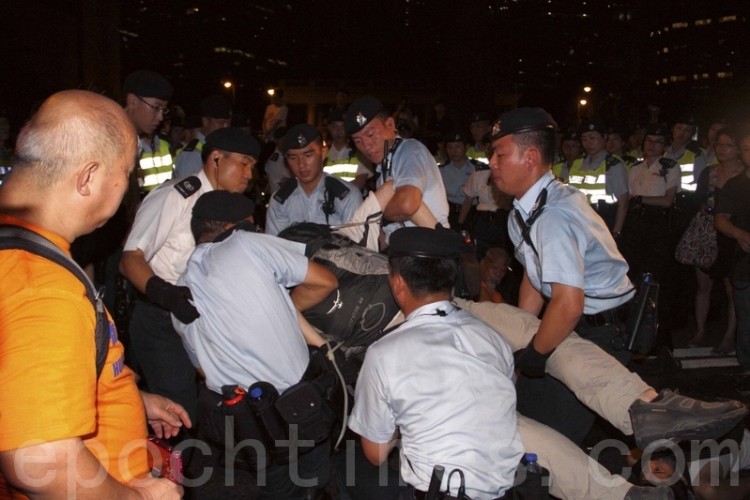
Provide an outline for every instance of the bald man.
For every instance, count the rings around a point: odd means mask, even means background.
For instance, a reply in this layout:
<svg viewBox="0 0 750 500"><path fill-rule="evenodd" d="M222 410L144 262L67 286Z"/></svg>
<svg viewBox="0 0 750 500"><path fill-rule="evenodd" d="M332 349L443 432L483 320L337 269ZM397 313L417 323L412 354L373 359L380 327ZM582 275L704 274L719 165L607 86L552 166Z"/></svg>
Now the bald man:
<svg viewBox="0 0 750 500"><path fill-rule="evenodd" d="M0 287L0 409L0 497L67 498L180 498L183 488L166 479L150 478L146 447L147 419L159 436L174 437L182 424L191 425L185 409L164 397L139 392L133 374L123 363L123 348L112 320L107 316L109 333L108 352L101 373L97 376L95 336L96 315L83 283L62 266L26 250L12 249L0 251L0 274L4 286ZM49 97L19 134L13 170L0 189L0 224L35 233L68 255L71 242L105 223L117 210L135 163L137 138L134 128L119 105L105 97L85 91L65 91Z"/></svg>

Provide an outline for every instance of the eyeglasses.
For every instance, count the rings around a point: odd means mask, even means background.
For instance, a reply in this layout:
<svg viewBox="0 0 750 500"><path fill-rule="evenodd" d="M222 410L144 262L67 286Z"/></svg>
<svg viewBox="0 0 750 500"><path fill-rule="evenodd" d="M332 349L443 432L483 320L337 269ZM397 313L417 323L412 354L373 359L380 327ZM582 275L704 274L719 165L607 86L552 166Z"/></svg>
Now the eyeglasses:
<svg viewBox="0 0 750 500"><path fill-rule="evenodd" d="M152 110L156 114L161 113L163 117L167 117L170 111L169 108L161 106L154 105L146 101L142 97L135 95L138 99Z"/></svg>

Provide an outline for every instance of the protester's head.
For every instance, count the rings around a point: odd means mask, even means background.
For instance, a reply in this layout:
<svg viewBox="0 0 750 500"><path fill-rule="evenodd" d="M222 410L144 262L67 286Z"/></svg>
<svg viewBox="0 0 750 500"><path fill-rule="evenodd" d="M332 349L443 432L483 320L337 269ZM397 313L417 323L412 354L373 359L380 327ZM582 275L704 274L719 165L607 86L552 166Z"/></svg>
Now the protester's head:
<svg viewBox="0 0 750 500"><path fill-rule="evenodd" d="M417 299L436 294L450 294L456 281L458 270L458 256L464 244L461 236L455 231L417 227L404 227L394 232L389 239L389 282L392 288L401 280L408 288L411 295Z"/></svg>
<svg viewBox="0 0 750 500"><path fill-rule="evenodd" d="M125 110L139 134L151 135L158 128L160 124L169 114L168 102L171 98L173 93L173 87L163 76L155 72L147 70L137 70L127 76L123 84L123 89Z"/></svg>
<svg viewBox="0 0 750 500"><path fill-rule="evenodd" d="M312 189L317 185L323 175L323 160L322 139L317 129L311 125L304 123L289 128L282 141L280 149L285 158L290 170L302 186Z"/></svg>
<svg viewBox="0 0 750 500"><path fill-rule="evenodd" d="M211 133L207 137L201 153L204 164L203 168L214 189L222 189L232 192L244 192L252 178L253 168L260 154L260 146L257 140L242 129L234 128L220 128Z"/></svg>
<svg viewBox="0 0 750 500"><path fill-rule="evenodd" d="M213 241L220 234L245 221L251 221L255 207L253 202L243 194L220 190L214 190L202 194L193 207L191 221L191 231L195 240L196 244Z"/></svg>
<svg viewBox="0 0 750 500"><path fill-rule="evenodd" d="M484 256L480 262L480 275L483 282L492 283L496 284L501 282L507 273L509 269L510 256L507 250L501 247L493 247L488 249Z"/></svg>
<svg viewBox="0 0 750 500"><path fill-rule="evenodd" d="M553 118L543 108L519 108L503 114L493 127L491 134L492 142L492 155L489 162L494 183L501 192L519 198L543 175L550 170L555 156L555 132L557 125Z"/></svg>
<svg viewBox="0 0 750 500"><path fill-rule="evenodd" d="M716 157L719 162L722 163L734 161L740 158L739 139L739 133L733 127L725 127L716 132L714 148L715 146Z"/></svg>
<svg viewBox="0 0 750 500"><path fill-rule="evenodd" d="M88 91L70 90L55 94L48 98L24 127L18 136L12 173L7 180L34 192L35 203L52 203L68 211L65 215L72 232L78 235L85 234L100 226L115 213L128 186L128 178L135 164L137 136L133 126L123 109L115 102L103 96ZM6 184L6 189L14 189L12 185Z"/></svg>
<svg viewBox="0 0 750 500"><path fill-rule="evenodd" d="M385 156L387 145L397 137L397 130L393 118L388 115L380 101L373 96L364 96L353 102L349 107L345 115L345 131L351 137L357 149L361 151L369 161L375 164L381 163Z"/></svg>

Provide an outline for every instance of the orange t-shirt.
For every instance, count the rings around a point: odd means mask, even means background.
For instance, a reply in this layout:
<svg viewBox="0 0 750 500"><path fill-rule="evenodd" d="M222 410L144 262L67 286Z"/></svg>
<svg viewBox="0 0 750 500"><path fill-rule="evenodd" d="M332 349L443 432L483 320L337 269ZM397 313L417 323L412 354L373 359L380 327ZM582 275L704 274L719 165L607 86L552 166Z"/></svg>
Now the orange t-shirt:
<svg viewBox="0 0 750 500"><path fill-rule="evenodd" d="M40 443L79 437L115 480L125 482L148 473L146 438L147 433L144 408L132 371L124 365L124 350L110 317L110 349L101 375L97 381L95 362L95 314L83 284L67 270L52 261L22 250L2 250L0 254L0 384L0 451L13 450ZM6 215L0 215L0 223L24 226L47 238L68 254L70 245L60 236ZM12 492L0 474L0 498L6 497Z"/></svg>

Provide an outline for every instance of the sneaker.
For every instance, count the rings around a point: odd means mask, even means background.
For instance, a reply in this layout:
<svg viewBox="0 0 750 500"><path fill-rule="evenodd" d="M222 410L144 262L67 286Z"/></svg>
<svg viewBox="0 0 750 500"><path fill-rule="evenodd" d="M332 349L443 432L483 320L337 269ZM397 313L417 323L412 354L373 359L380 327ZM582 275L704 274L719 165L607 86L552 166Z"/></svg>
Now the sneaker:
<svg viewBox="0 0 750 500"><path fill-rule="evenodd" d="M645 402L638 400L632 404L629 410L636 443L639 448L644 449L651 443L657 440L664 439L675 441L717 439L727 433L747 415L748 411L739 401L706 402L693 399L664 389L653 402Z"/></svg>

